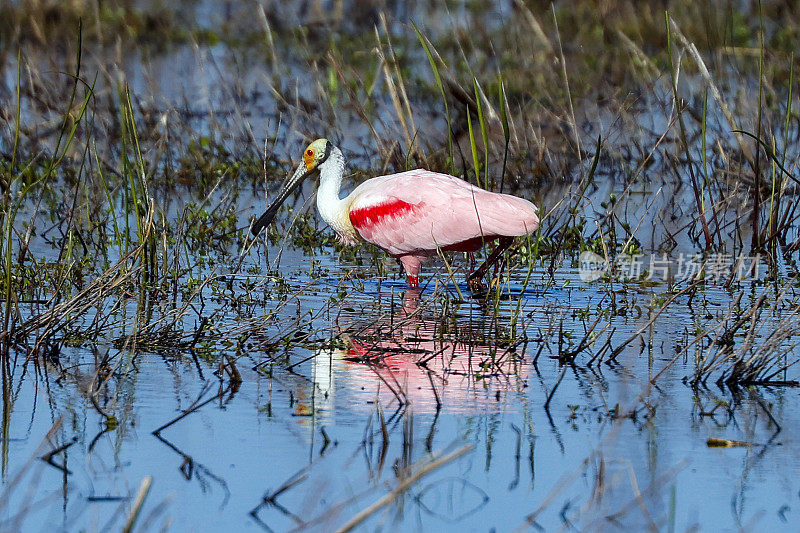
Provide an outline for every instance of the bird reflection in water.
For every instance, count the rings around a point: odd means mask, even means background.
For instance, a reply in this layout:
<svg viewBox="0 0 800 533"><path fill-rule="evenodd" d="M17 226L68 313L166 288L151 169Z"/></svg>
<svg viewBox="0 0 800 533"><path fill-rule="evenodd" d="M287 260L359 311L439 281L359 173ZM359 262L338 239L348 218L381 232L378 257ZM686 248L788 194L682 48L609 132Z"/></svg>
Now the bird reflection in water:
<svg viewBox="0 0 800 533"><path fill-rule="evenodd" d="M313 359L312 378L315 384L315 409L326 410L333 408L337 389L346 389L348 406L356 409L371 410L376 399L385 407L413 404L415 413L433 413L442 409L449 412L502 411L515 403L506 401L507 395L519 393L527 385L528 371L524 355L513 345L498 345L495 341L497 323L484 314L478 313L474 317L457 315L454 323L452 313L448 313L449 319L429 311L421 300L419 288L405 291L399 311L367 322L355 320L353 324L340 329L339 339L346 346L321 349Z"/></svg>

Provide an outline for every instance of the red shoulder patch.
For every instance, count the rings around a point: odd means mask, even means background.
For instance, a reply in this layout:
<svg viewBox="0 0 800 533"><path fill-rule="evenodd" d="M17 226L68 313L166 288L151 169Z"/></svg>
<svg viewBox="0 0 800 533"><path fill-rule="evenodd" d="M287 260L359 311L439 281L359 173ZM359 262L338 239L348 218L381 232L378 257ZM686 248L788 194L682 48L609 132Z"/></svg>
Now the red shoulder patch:
<svg viewBox="0 0 800 533"><path fill-rule="evenodd" d="M387 217L397 217L411 212L415 209L415 205L396 199L368 207L351 210L349 214L350 221L356 229L373 226L381 220Z"/></svg>

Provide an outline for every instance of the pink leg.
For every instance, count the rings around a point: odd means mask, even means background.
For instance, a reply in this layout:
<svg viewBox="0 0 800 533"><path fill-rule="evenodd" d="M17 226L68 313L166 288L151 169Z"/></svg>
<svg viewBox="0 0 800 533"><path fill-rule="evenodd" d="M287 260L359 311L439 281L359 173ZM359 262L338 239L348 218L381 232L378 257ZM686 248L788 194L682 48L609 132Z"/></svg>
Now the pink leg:
<svg viewBox="0 0 800 533"><path fill-rule="evenodd" d="M408 279L408 283L411 288L419 288L419 271L424 258L419 256L411 255L404 255L399 257L399 259L403 266Z"/></svg>

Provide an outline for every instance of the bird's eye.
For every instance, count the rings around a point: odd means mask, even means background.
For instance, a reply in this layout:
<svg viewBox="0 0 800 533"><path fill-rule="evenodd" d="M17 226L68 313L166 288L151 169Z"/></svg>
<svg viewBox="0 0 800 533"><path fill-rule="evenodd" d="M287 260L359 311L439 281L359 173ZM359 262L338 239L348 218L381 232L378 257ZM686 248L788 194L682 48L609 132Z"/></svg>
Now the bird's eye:
<svg viewBox="0 0 800 533"><path fill-rule="evenodd" d="M313 150L309 149L310 150L307 150L306 154L309 156L313 156L314 154Z"/></svg>

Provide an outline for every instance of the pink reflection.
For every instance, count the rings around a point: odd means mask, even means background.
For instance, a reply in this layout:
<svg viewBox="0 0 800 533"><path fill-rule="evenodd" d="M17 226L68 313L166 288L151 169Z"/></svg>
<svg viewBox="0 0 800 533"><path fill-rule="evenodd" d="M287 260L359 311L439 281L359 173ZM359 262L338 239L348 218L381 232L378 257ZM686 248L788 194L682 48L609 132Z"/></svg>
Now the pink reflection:
<svg viewBox="0 0 800 533"><path fill-rule="evenodd" d="M424 314L424 307L419 308L419 291L408 290L403 301L403 316L378 320L359 329L350 336L342 335L348 342L347 349L324 350L315 357L313 378L319 391L332 400L334 389L347 389L355 408L374 409L374 401L379 400L384 407L409 402L416 413L436 412L438 406L449 412L502 411L507 410L509 395L516 396L524 387L529 373L522 354L487 343L481 334L469 330L467 325L453 333L445 333L442 321Z"/></svg>

